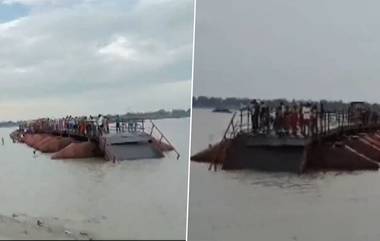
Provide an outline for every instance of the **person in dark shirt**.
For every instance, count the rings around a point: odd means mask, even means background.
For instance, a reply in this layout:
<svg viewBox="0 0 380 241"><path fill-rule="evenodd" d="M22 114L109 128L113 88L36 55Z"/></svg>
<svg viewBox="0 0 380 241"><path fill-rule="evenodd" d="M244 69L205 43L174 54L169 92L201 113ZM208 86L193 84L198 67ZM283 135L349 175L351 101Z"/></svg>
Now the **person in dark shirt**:
<svg viewBox="0 0 380 241"><path fill-rule="evenodd" d="M116 120L116 132L119 133L121 132L121 122L120 117L121 116L117 115Z"/></svg>
<svg viewBox="0 0 380 241"><path fill-rule="evenodd" d="M259 114L259 105L255 99L251 101L249 107L248 107L251 117L252 128L252 132L256 132L258 128Z"/></svg>

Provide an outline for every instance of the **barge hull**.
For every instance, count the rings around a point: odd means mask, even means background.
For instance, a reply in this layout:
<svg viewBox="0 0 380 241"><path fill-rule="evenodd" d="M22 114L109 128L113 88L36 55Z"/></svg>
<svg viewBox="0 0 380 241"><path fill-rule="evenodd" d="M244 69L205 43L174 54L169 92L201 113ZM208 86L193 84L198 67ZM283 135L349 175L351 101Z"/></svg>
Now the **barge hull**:
<svg viewBox="0 0 380 241"><path fill-rule="evenodd" d="M274 172L292 172L297 173L301 172L305 159L305 142L298 139L283 138L282 140L275 138L272 140L258 136L244 135L237 136L231 143L230 149L228 148L224 162L223 169L229 170L234 169L251 169Z"/></svg>

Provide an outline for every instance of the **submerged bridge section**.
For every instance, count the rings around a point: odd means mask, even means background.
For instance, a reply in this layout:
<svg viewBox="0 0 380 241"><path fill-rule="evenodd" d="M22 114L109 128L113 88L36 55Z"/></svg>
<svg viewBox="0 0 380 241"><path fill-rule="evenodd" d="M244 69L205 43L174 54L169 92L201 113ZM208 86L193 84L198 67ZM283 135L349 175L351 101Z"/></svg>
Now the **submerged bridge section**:
<svg viewBox="0 0 380 241"><path fill-rule="evenodd" d="M284 118L280 120L267 121L256 129L252 123L253 119L250 110L241 110L234 113L230 121L221 141L208 149L193 156L192 160L210 163L209 170L221 165L223 169L241 169L245 168L269 171L280 171L301 173L308 170L332 170L378 169L380 160L380 133L376 133L380 128L380 123L375 119L367 118L363 120L354 120L349 112L331 112L319 113L307 124L291 124L291 120Z"/></svg>
<svg viewBox="0 0 380 241"><path fill-rule="evenodd" d="M85 125L88 127L84 132L84 128L59 128L55 125L49 124L49 121L40 121L36 128L26 129L20 128L21 135L39 135L37 142L42 144L33 143L31 146L37 149L46 142L50 141L50 145L53 140L47 140L46 136L55 136L54 143L55 148L41 148L47 152L58 152L62 148L63 155L58 155L59 157L64 156L69 153L74 151L64 151L70 148L77 152L85 152L80 150L85 148L95 155L100 152L108 161L117 161L143 159L158 158L163 157L165 152L172 151L176 153L178 160L180 156L179 153L164 134L161 131L151 120L134 119L123 121L117 129L115 123L106 128L101 129L94 124L91 126ZM79 156L84 157L89 156L84 154ZM94 145L97 150L93 150ZM64 140L65 144L61 144ZM73 155L69 154L70 158Z"/></svg>
<svg viewBox="0 0 380 241"><path fill-rule="evenodd" d="M148 131L143 120L136 121L133 128L126 131L116 132L110 132L98 137L99 147L100 149L105 155L106 160L112 161L117 160L125 160L146 159L163 157L165 151L175 151L178 160L180 156L179 152L178 152L168 139L154 123L150 119Z"/></svg>

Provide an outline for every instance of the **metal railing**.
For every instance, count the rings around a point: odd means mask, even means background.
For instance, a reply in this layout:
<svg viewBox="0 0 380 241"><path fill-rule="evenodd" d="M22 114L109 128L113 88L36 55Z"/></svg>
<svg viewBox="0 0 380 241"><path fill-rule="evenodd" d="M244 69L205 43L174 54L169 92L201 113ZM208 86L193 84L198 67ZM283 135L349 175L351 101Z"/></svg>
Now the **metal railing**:
<svg viewBox="0 0 380 241"><path fill-rule="evenodd" d="M350 128L356 128L379 125L380 123L375 112L368 113L359 117L353 113L349 113L348 111L338 112L316 112L310 119L304 120L301 119L301 114L296 113L297 117L295 119L291 120L293 113L279 117L272 114L263 121L259 116L257 127L254 127L252 115L251 111L247 109L242 109L235 112L234 113L226 129L222 140L234 139L239 133L245 133L275 135L286 135L309 138L324 136L337 131L343 131Z"/></svg>
<svg viewBox="0 0 380 241"><path fill-rule="evenodd" d="M173 150L177 155L177 161L180 157L180 154L175 147L171 143L168 139L154 123L151 119L150 121L151 125L151 130L147 133L151 136L157 140L158 140L159 144L160 144L163 142L171 147Z"/></svg>

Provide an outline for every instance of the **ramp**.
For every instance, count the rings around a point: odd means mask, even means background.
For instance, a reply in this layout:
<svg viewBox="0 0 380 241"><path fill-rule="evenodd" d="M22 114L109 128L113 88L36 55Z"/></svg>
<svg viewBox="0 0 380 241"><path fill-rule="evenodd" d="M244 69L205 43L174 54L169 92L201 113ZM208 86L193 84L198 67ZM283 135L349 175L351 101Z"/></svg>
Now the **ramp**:
<svg viewBox="0 0 380 241"><path fill-rule="evenodd" d="M100 139L99 144L101 149L105 154L105 159L111 161L119 161L130 160L143 159L160 158L164 156L162 152L161 152L153 145L153 141L152 137L144 132L138 132L134 133L129 133L115 134L117 133L103 135Z"/></svg>

